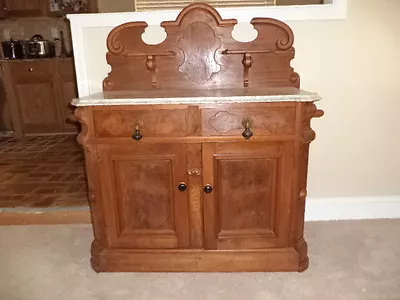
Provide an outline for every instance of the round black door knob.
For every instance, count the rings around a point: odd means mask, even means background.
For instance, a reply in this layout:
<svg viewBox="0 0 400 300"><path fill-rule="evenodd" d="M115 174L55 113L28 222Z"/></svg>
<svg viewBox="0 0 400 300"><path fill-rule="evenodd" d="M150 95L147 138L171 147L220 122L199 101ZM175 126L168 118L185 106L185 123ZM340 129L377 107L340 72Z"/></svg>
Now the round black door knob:
<svg viewBox="0 0 400 300"><path fill-rule="evenodd" d="M214 190L213 189L211 185L208 185L204 187L205 194L206 193L210 193Z"/></svg>
<svg viewBox="0 0 400 300"><path fill-rule="evenodd" d="M180 191L184 191L188 188L187 187L185 183L180 183L178 187L178 190Z"/></svg>

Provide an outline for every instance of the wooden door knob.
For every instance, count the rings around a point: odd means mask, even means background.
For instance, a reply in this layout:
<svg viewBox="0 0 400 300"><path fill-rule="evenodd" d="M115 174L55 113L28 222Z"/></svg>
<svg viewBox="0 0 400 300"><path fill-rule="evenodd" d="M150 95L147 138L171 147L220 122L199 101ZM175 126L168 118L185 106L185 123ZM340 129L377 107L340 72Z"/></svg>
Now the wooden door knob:
<svg viewBox="0 0 400 300"><path fill-rule="evenodd" d="M186 184L183 182L179 184L178 189L180 191L185 191L187 188Z"/></svg>
<svg viewBox="0 0 400 300"><path fill-rule="evenodd" d="M206 193L210 193L214 190L213 189L211 185L206 185L204 188L204 192Z"/></svg>

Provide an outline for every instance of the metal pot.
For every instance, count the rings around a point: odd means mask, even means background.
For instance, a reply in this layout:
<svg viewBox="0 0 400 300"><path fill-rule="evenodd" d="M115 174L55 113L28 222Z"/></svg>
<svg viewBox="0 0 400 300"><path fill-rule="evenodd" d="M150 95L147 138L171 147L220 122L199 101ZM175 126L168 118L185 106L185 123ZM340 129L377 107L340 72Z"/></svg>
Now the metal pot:
<svg viewBox="0 0 400 300"><path fill-rule="evenodd" d="M23 42L10 40L11 41L3 41L2 44L3 54L4 58L13 60L16 59L23 59L24 57L24 47Z"/></svg>
<svg viewBox="0 0 400 300"><path fill-rule="evenodd" d="M55 56L55 51L54 42L47 40L46 40L40 35L34 35L31 39L25 42L25 46L26 56L29 58L51 58Z"/></svg>

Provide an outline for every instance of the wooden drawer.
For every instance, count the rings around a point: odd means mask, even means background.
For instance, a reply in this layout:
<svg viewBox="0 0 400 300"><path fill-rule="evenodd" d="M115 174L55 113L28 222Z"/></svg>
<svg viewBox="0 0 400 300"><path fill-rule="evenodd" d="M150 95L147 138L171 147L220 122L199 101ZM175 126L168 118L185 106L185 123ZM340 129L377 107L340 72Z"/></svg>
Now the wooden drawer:
<svg viewBox="0 0 400 300"><path fill-rule="evenodd" d="M136 125L139 125L140 131L145 141L145 137L181 137L186 136L186 122L187 108L167 109L124 109L118 108L110 110L109 106L107 110L95 110L93 113L95 136L100 138L109 137L130 137L134 134Z"/></svg>
<svg viewBox="0 0 400 300"><path fill-rule="evenodd" d="M24 82L33 83L37 80L38 81L51 81L53 76L52 73L52 62L49 60L45 60L41 61L31 61L15 62L11 63L11 71L13 79L19 82Z"/></svg>
<svg viewBox="0 0 400 300"><path fill-rule="evenodd" d="M244 106L240 107L226 106L219 108L201 108L202 128L202 136L241 136L245 128L245 122L249 119L251 130L255 136L260 135L283 134L293 134L295 130L296 109L295 104L288 103L285 107L272 104L262 104L254 106Z"/></svg>

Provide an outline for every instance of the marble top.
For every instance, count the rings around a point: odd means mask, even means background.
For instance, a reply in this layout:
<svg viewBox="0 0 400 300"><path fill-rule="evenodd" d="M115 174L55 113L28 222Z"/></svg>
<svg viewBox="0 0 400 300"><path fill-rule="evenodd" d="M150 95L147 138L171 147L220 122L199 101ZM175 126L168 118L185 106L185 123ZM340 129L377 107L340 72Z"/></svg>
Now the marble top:
<svg viewBox="0 0 400 300"><path fill-rule="evenodd" d="M312 102L320 100L320 96L318 94L294 88L233 88L229 89L219 89L197 90L182 89L170 90L161 89L132 91L117 91L97 93L89 96L72 100L72 105L77 106L98 106L121 105L165 104L219 104L257 102Z"/></svg>

